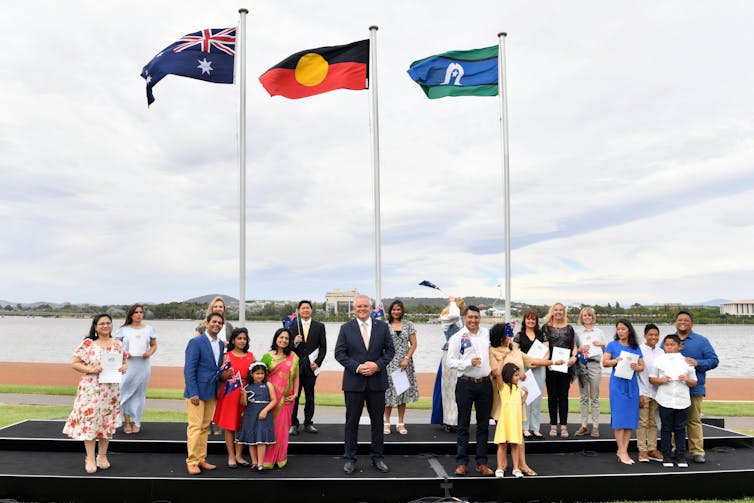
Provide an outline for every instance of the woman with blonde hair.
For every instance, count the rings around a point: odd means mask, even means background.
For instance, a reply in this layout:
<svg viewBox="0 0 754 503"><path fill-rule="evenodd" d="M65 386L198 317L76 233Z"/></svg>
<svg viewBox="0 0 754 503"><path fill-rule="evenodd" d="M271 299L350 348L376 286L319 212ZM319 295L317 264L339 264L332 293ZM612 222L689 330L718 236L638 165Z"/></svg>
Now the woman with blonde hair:
<svg viewBox="0 0 754 503"><path fill-rule="evenodd" d="M581 309L578 320L581 326L577 331L578 363L578 378L580 394L581 427L575 432L576 437L588 434L589 410L591 404L591 420L592 426L591 437L599 437L599 421L600 411L599 390L602 372L602 356L605 346L604 335L601 329L594 326L596 318L594 309L588 306Z"/></svg>
<svg viewBox="0 0 754 503"><path fill-rule="evenodd" d="M569 372L560 372L548 368L545 381L548 399L548 410L550 418L550 437L556 437L558 433L558 423L560 427L560 435L563 439L569 436L567 427L568 405L568 393L573 374L572 367L576 362L577 349L575 332L572 326L567 322L565 305L557 301L552 305L543 321L542 332L548 339L550 347L550 358L554 357L554 348L563 348L568 350L570 356L567 362Z"/></svg>
<svg viewBox="0 0 754 503"><path fill-rule="evenodd" d="M222 296L217 296L212 299L208 306L205 316L205 318L213 313L219 313L227 320L226 305ZM233 326L227 321L226 320L218 336L220 339L226 341L226 347L233 330ZM206 322L202 320L195 330L195 335L201 335L206 329Z"/></svg>
<svg viewBox="0 0 754 503"><path fill-rule="evenodd" d="M432 405L431 424L442 424L447 432L456 431L458 421L458 411L455 398L455 389L457 378L457 371L447 365L448 339L463 327L463 321L462 314L466 307L463 298L449 297L449 302L439 316L446 342L442 348L443 353L436 377L433 394Z"/></svg>

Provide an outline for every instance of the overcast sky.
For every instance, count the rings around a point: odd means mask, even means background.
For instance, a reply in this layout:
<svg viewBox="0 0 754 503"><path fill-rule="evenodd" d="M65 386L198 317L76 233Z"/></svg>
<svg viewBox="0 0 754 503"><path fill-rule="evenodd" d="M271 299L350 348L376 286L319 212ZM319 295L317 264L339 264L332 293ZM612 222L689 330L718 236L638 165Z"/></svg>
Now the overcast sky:
<svg viewBox="0 0 754 503"><path fill-rule="evenodd" d="M154 88L156 102L148 110L141 68L160 50L189 32L237 25L239 7L248 7L247 178L247 299L324 299L326 290L354 288L375 295L371 165L368 92L342 90L298 100L269 96L256 79L268 68L296 51L368 38L370 24L378 25L378 70L382 199L382 296L441 296L416 284L426 278L449 294L499 296L504 275L503 187L498 98L464 97L429 100L405 73L411 62L436 53L496 45L498 32L507 31L511 191L512 299L532 303L655 303L754 298L754 64L754 3L746 1L526 2L482 1L464 6L454 1L226 1L30 1L1 3L0 24L5 41L0 72L0 214L5 238L0 241L0 299L16 302L87 302L101 304L184 300L207 292L238 296L238 88L169 75Z"/></svg>

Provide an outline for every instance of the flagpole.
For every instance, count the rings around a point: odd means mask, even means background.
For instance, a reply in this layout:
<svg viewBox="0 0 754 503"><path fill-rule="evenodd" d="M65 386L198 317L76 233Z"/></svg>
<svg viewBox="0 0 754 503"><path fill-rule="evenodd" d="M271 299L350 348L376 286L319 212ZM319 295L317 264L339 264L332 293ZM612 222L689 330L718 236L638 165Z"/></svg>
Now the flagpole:
<svg viewBox="0 0 754 503"><path fill-rule="evenodd" d="M380 210L380 175L379 152L379 126L377 80L377 61L376 40L377 26L373 25L369 27L370 33L370 47L369 76L368 83L371 96L372 155L374 210L375 261L375 308L382 304L381 291L381 233Z"/></svg>
<svg viewBox="0 0 754 503"><path fill-rule="evenodd" d="M506 60L505 53L505 40L508 33L502 32L497 35L499 40L498 63L498 94L500 98L500 120L502 140L503 175L504 209L505 245L505 297L504 301L505 311L505 321L511 321L511 262L510 255L511 251L510 240L510 183L508 129L506 72L505 67Z"/></svg>
<svg viewBox="0 0 754 503"><path fill-rule="evenodd" d="M240 16L237 37L238 37L237 52L239 59L238 72L239 78L240 100L239 129L239 164L240 178L239 182L240 216L239 265L239 318L238 323L239 327L245 327L246 269L246 60L245 56L246 18L248 11L245 7L238 10Z"/></svg>

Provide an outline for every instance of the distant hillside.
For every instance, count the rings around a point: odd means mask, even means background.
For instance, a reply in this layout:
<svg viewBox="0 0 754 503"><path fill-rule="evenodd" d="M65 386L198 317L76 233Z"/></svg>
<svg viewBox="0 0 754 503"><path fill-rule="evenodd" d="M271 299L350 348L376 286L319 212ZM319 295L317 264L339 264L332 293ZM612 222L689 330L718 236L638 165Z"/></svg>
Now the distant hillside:
<svg viewBox="0 0 754 503"><path fill-rule="evenodd" d="M240 303L237 298L231 296L219 294L208 294L206 295L197 297L185 300L182 302L191 303L207 304L213 299L219 296L223 298L224 302L228 305L232 305L236 306Z"/></svg>
<svg viewBox="0 0 754 503"><path fill-rule="evenodd" d="M722 304L724 304L730 302L732 302L728 299L713 299L709 300L693 304L693 305L706 306L718 307Z"/></svg>

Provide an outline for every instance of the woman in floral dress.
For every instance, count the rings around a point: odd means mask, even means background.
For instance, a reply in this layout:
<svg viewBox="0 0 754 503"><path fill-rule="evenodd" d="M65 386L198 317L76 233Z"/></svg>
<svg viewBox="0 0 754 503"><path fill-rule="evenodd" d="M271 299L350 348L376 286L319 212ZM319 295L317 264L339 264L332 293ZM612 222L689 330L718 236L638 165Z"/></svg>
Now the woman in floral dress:
<svg viewBox="0 0 754 503"><path fill-rule="evenodd" d="M396 426L396 431L403 436L408 433L404 421L406 407L407 403L414 402L419 399L419 395L412 356L417 347L416 331L411 321L404 320L405 309L401 300L394 300L390 305L387 314L387 320L395 351L395 355L392 361L387 365L388 387L385 393L384 434L390 434L390 419L393 406L398 408L398 422ZM396 394L395 387L392 377L393 372L399 370L404 371L410 387L400 394Z"/></svg>
<svg viewBox="0 0 754 503"><path fill-rule="evenodd" d="M75 351L72 364L73 369L83 374L79 383L72 411L62 431L73 439L84 441L86 453L85 466L86 473L94 473L98 469L109 469L110 464L107 458L108 444L116 429L120 411L120 383L100 383L99 378L102 368L101 363L104 356L120 355L122 364L118 370L122 373L126 373L126 360L122 342L112 337L112 319L107 313L94 316L89 333ZM98 443L100 448L95 458L95 451Z"/></svg>

